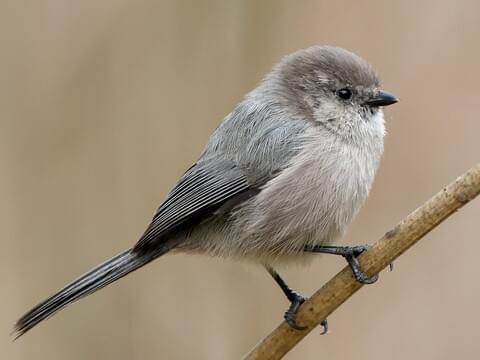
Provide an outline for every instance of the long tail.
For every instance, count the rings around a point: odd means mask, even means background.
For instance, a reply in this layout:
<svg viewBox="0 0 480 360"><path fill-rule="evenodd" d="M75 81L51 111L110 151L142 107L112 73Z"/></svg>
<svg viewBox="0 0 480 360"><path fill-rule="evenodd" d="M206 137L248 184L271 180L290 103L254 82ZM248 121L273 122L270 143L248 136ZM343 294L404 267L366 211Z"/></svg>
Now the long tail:
<svg viewBox="0 0 480 360"><path fill-rule="evenodd" d="M14 327L15 338L19 337L31 329L42 321L53 315L68 305L104 287L146 264L161 255L166 251L141 255L129 249L114 257L85 274L36 306L21 317L16 323Z"/></svg>

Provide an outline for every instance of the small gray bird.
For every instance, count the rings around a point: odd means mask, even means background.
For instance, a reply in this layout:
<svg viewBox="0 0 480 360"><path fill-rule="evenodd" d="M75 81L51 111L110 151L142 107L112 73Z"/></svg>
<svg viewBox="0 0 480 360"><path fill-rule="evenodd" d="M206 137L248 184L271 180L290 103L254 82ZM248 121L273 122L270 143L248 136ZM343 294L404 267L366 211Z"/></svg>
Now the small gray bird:
<svg viewBox="0 0 480 360"><path fill-rule="evenodd" d="M212 135L199 159L179 180L155 213L150 225L134 246L93 269L36 306L19 319L15 326L17 337L66 306L100 289L168 252L200 253L255 262L265 266L291 303L284 317L294 329L303 329L295 321L297 310L306 299L288 287L274 268L277 264L310 260L313 253L327 253L340 255L346 258L357 280L367 284L376 281L376 276L368 278L359 267L357 256L365 250L365 246L336 246L330 245L342 236L367 197L383 152L383 141L385 132L382 108L398 101L394 95L379 89L379 81L371 65L353 53L339 48L314 46L287 56L266 76L259 86L249 93L222 122Z"/></svg>

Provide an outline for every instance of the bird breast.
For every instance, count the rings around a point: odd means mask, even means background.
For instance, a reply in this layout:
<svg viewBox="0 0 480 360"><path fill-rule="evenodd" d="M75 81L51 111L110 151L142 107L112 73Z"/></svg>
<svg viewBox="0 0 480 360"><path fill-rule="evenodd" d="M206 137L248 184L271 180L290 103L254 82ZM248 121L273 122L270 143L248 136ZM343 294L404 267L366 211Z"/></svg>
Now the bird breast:
<svg viewBox="0 0 480 360"><path fill-rule="evenodd" d="M302 149L289 163L287 167L265 185L260 193L239 210L236 223L244 235L239 243L240 251L248 256L248 252L253 252L256 259L262 252L269 263L273 259L299 255L306 244L325 244L333 242L343 235L347 227L366 199L373 181L383 149L383 128L375 131L360 143L351 142L347 143L322 132L320 128L316 127L311 129L305 134Z"/></svg>

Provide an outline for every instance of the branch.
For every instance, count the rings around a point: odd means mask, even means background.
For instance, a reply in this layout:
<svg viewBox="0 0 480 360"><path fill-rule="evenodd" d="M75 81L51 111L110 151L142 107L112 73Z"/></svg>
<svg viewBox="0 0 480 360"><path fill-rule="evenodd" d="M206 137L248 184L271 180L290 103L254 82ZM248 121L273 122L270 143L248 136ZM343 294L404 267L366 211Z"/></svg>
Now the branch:
<svg viewBox="0 0 480 360"><path fill-rule="evenodd" d="M480 162L443 189L419 208L413 212L387 233L368 250L360 256L361 267L367 275L371 276L381 271L424 236L457 210L477 196L480 192ZM306 330L300 331L294 330L284 321L254 348L249 354L245 356L244 360L280 359L322 321L340 306L351 296L363 286L353 278L350 268L346 266L302 305L298 313L297 320L300 325L307 326Z"/></svg>

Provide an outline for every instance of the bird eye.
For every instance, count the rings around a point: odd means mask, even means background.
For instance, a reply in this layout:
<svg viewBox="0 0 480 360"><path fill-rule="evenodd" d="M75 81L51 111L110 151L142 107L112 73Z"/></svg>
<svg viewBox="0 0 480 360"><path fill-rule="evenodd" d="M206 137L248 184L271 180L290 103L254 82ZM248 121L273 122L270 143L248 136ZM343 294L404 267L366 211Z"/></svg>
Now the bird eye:
<svg viewBox="0 0 480 360"><path fill-rule="evenodd" d="M336 91L337 96L344 100L349 100L352 96L353 95L352 91L348 88L343 88Z"/></svg>

